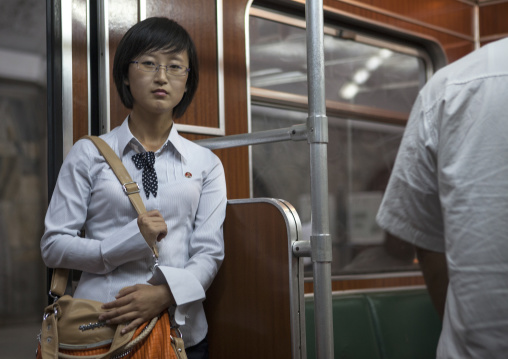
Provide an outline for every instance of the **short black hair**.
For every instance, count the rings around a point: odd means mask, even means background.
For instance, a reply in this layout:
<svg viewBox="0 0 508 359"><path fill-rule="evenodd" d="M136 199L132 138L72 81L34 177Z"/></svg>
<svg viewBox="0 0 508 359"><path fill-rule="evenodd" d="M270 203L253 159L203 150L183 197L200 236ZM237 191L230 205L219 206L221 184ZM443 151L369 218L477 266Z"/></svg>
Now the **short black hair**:
<svg viewBox="0 0 508 359"><path fill-rule="evenodd" d="M180 25L176 21L163 17L151 17L137 23L128 30L121 40L117 48L114 59L113 70L113 78L121 100L124 106L130 109L133 107L133 98L129 86L125 85L125 81L128 77L129 64L136 58L145 53L162 50L171 53L178 53L186 51L188 55L190 69L186 85L186 91L182 99L173 110L173 117L178 118L182 116L191 102L197 89L199 78L199 72L197 54L195 46L188 32Z"/></svg>

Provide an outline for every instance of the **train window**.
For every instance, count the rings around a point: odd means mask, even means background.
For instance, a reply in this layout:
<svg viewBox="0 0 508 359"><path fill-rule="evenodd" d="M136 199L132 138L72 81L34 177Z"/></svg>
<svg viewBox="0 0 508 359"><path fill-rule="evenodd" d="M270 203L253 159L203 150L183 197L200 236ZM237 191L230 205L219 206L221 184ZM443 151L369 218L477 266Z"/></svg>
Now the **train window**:
<svg viewBox="0 0 508 359"><path fill-rule="evenodd" d="M324 47L325 74L326 80L325 87L326 99L331 102L339 102L408 113L419 90L424 83L428 74L426 69L430 67L425 54L417 50L362 36L351 32L325 26ZM253 88L307 96L306 41L305 23L291 18L276 16L269 19L250 15L250 81Z"/></svg>
<svg viewBox="0 0 508 359"><path fill-rule="evenodd" d="M333 243L332 275L339 275L409 271L418 270L413 248L381 231L374 220L389 177L404 130L404 125L417 94L429 75L430 63L425 55L413 49L391 44L385 40L369 39L326 26L324 38L327 112L329 123L328 157L330 232ZM253 8L250 14L250 46L251 132L287 127L305 123L307 117L306 106L307 87L306 78L306 48L305 21ZM310 172L308 143L304 141L277 143L252 147L252 193L254 197L270 197L283 198L295 206L301 218L304 238L310 237ZM306 275L312 275L310 264L306 269Z"/></svg>

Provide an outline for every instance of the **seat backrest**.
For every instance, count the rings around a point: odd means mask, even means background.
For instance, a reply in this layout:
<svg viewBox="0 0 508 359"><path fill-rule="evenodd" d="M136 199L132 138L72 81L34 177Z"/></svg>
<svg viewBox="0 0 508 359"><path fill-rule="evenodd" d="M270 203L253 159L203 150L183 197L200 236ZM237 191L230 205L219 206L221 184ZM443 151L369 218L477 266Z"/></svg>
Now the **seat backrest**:
<svg viewBox="0 0 508 359"><path fill-rule="evenodd" d="M207 298L204 303L209 326L208 337L211 359L237 358L248 359L261 357L282 359L287 358L300 359L305 351L304 310L302 261L292 255L291 243L298 239L301 224L294 208L284 201L272 199L229 200L224 227L225 259L214 281L207 292Z"/></svg>
<svg viewBox="0 0 508 359"><path fill-rule="evenodd" d="M349 294L339 293L334 293L332 298L335 359L347 359L351 358L360 359L430 359L435 358L437 345L441 330L441 322L425 287L405 289L389 289L357 291ZM306 313L307 351L307 359L315 358L314 347L314 304L312 295L307 295L305 307Z"/></svg>
<svg viewBox="0 0 508 359"><path fill-rule="evenodd" d="M420 359L435 358L437 346L441 330L441 321L426 289L422 288L413 290L396 290L369 294L368 298L378 329L384 357L394 359L403 359L407 358Z"/></svg>
<svg viewBox="0 0 508 359"><path fill-rule="evenodd" d="M335 358L368 359L381 359L381 350L377 336L377 332L372 315L369 302L365 296L361 294L356 295L344 295L332 298L333 332L334 350ZM307 359L315 358L315 334L314 311L314 302L311 296L305 303L306 319L307 347Z"/></svg>

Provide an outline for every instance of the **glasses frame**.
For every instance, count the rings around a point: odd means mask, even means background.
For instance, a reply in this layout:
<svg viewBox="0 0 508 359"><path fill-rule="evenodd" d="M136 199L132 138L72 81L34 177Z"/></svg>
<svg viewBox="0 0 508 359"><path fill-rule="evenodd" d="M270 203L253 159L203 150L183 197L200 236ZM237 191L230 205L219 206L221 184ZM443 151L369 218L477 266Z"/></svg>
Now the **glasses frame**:
<svg viewBox="0 0 508 359"><path fill-rule="evenodd" d="M185 72L179 75L177 74L171 73L169 70L169 66L172 66L170 65L164 65L153 63L157 65L153 71L146 71L142 69L140 69L139 65L140 61L131 61L130 63L136 64L136 68L140 71L148 73L157 73L161 67L164 67L165 69L166 74L168 74L172 76L181 77L185 76L186 75L190 72L190 68L185 66L177 65L185 68Z"/></svg>

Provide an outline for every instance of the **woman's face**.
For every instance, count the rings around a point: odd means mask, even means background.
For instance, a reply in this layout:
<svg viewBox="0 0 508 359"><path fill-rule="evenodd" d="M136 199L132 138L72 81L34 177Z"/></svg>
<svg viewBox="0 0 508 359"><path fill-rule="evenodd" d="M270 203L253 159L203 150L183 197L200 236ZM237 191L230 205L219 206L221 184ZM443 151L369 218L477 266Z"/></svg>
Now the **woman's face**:
<svg viewBox="0 0 508 359"><path fill-rule="evenodd" d="M128 78L124 81L130 88L133 99L133 111L140 111L152 114L159 114L168 113L171 117L173 109L181 100L186 90L186 84L188 76L187 72L182 76L172 75L166 71L166 67L177 66L189 67L188 56L186 50L180 53L172 54L160 51L157 51L143 54L134 59L139 64L133 63L129 64ZM157 72L145 72L139 69L144 65L162 65Z"/></svg>

